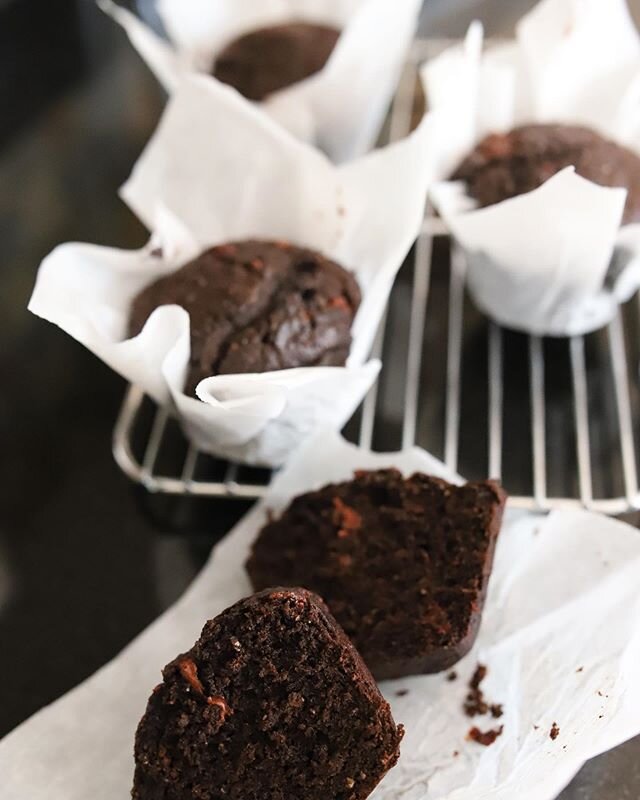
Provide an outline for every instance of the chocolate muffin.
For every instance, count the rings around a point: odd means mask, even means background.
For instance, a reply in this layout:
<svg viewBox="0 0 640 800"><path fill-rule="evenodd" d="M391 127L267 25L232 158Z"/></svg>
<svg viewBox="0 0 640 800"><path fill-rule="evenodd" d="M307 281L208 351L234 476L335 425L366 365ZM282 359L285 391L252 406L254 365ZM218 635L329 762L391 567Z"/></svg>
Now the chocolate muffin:
<svg viewBox="0 0 640 800"><path fill-rule="evenodd" d="M129 333L132 337L140 332L151 313L161 305L178 304L189 312L191 329L191 357L185 391L192 394L200 380L211 375L239 373L255 373L301 366L344 365L350 349L352 323L360 301L360 292L354 276L339 265L316 252L284 242L251 240L212 247L176 272L157 280L137 295L131 307Z"/></svg>
<svg viewBox="0 0 640 800"><path fill-rule="evenodd" d="M276 584L305 586L321 595L378 680L413 674L438 672L452 666L470 650L477 634L506 496L497 482L485 481L456 486L437 478L418 473L406 479L395 469L357 473L352 481L331 485L295 498L280 518L269 522L260 532L246 566L255 588Z"/></svg>
<svg viewBox="0 0 640 800"><path fill-rule="evenodd" d="M364 800L397 760L403 728L395 725L390 710L362 660L319 597L303 589L272 589L237 603L206 624L196 645L164 668L162 682L153 691L137 731L135 743L135 773L132 798L140 800Z"/></svg>
<svg viewBox="0 0 640 800"><path fill-rule="evenodd" d="M299 22L259 29L248 33L231 42L217 57L212 74L222 82L231 85L247 98L260 102L270 94L309 77L323 68L332 52L340 35L340 31L330 26Z"/></svg>
<svg viewBox="0 0 640 800"><path fill-rule="evenodd" d="M579 175L602 186L626 188L628 192L623 223L640 221L640 159L635 153L587 128L575 126L554 124L532 124L518 127L505 134L492 134L483 139L455 171L451 179L466 182L469 194L482 208L535 189L563 168L573 165Z"/></svg>

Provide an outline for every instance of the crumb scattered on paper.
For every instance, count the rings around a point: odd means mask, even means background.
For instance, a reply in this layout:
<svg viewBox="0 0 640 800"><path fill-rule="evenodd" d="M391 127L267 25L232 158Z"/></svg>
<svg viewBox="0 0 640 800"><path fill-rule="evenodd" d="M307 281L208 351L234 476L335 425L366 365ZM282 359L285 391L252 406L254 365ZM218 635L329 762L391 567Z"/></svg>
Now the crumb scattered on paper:
<svg viewBox="0 0 640 800"><path fill-rule="evenodd" d="M468 739L484 746L491 746L495 741L503 732L503 726L483 732L474 726L469 731L467 735Z"/></svg>
<svg viewBox="0 0 640 800"><path fill-rule="evenodd" d="M471 717L488 714L495 718L500 718L503 714L503 708L502 704L494 703L489 703L486 699L480 685L486 676L487 672L487 667L479 663L469 683L469 690L464 702L463 709L466 715Z"/></svg>

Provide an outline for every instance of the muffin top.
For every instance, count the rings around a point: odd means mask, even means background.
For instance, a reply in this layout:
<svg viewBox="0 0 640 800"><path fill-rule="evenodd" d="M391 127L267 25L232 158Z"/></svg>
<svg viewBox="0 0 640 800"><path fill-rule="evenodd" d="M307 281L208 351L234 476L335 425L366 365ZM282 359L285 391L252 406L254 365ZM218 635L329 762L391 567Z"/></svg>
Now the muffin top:
<svg viewBox="0 0 640 800"><path fill-rule="evenodd" d="M536 189L557 172L568 166L574 166L579 175L602 186L627 188L628 194L622 223L640 221L640 158L630 150L585 127L554 124L530 124L515 128L508 132L486 136L464 160L452 175L452 179L466 182L468 193L482 208Z"/></svg>
<svg viewBox="0 0 640 800"><path fill-rule="evenodd" d="M324 67L340 35L340 31L327 25L294 22L260 29L247 33L231 42L218 56L213 67L212 74L222 82L231 85L247 98L256 101L262 100L270 94L309 77Z"/></svg>
<svg viewBox="0 0 640 800"><path fill-rule="evenodd" d="M176 304L186 309L190 315L191 355L185 391L192 394L200 380L211 375L239 373L256 373L302 366L327 365L342 365L346 362L351 342L351 326L360 302L360 290L353 275L335 262L314 251L280 241L247 240L213 247L173 273L159 279L140 292L133 301L130 314L129 335L138 335L153 310L163 305Z"/></svg>

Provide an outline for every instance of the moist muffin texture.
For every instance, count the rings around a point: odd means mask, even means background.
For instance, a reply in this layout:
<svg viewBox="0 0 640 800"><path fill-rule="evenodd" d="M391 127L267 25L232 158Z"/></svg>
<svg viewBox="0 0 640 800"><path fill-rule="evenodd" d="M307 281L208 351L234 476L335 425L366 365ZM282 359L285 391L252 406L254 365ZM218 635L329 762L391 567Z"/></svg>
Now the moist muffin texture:
<svg viewBox="0 0 640 800"><path fill-rule="evenodd" d="M191 331L191 354L185 391L192 395L200 379L219 374L254 373L304 366L345 365L351 342L351 326L362 297L355 277L336 263L316 252L284 242L250 240L213 247L175 272L159 279L143 290L133 301L130 313L129 336L138 335L152 312L161 305L178 304L189 312Z"/></svg>
<svg viewBox="0 0 640 800"><path fill-rule="evenodd" d="M330 26L300 22L294 22L251 31L228 44L215 61L212 74L221 81L232 86L249 99L260 102L270 94L309 77L323 68L335 46L341 31Z"/></svg>
<svg viewBox="0 0 640 800"><path fill-rule="evenodd" d="M533 190L566 166L574 166L578 174L602 186L627 188L628 192L622 223L640 221L640 158L630 150L585 127L553 124L532 124L518 127L505 134L492 134L483 139L455 171L451 179L466 182L469 194L482 208Z"/></svg>
<svg viewBox="0 0 640 800"><path fill-rule="evenodd" d="M437 672L449 668L470 650L478 631L506 496L497 482L485 481L456 486L437 478L418 473L406 480L396 469L357 472L351 481L331 485L295 498L279 519L272 520L260 532L246 566L255 589L276 583L305 586L321 595L378 680L414 674Z"/></svg>
<svg viewBox="0 0 640 800"><path fill-rule="evenodd" d="M402 727L395 725L389 709L362 660L319 597L300 589L272 589L237 603L206 624L194 647L164 667L162 683L154 689L136 734L133 800L313 800L363 800L398 759Z"/></svg>

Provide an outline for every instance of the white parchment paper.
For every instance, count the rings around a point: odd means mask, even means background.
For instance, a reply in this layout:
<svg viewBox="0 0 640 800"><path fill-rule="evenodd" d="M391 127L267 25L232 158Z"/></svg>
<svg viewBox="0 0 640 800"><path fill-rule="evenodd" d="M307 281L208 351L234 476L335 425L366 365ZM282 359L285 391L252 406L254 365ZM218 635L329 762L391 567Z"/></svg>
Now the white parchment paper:
<svg viewBox="0 0 640 800"><path fill-rule="evenodd" d="M418 676L381 684L396 719L407 727L399 762L372 796L379 800L551 800L587 759L640 732L640 687L636 678L640 652L640 533L631 527L592 513L557 512L548 517L508 512L501 533L480 635L474 650L456 666L458 680L449 683L444 675ZM0 770L4 800L113 800L127 797L133 776L133 734L163 665L193 644L205 621L251 591L243 566L250 546L266 518L266 509L282 509L296 493L350 477L354 469L396 466L408 474L418 469L455 480L438 461L416 448L399 454L372 454L348 445L332 432L324 432L304 446L278 476L265 500L255 507L214 550L207 565L182 598L103 669L50 707L44 709L0 742ZM499 720L465 717L461 708L469 679L480 660L490 670L482 686L489 701L504 703L504 716ZM486 729L503 723L504 734L487 748L464 739L471 723ZM555 721L561 730L554 742L548 734Z"/></svg>
<svg viewBox="0 0 640 800"><path fill-rule="evenodd" d="M455 134L446 141L441 160L448 168L440 174L446 177L483 136L529 122L580 124L588 126L640 153L640 41L624 0L543 0L518 24L516 41L484 50L480 23L473 23L464 42L424 66L421 74L431 107L450 113ZM627 300L640 284L640 224L620 226L626 193L594 185L567 170L534 191L484 209L475 210L462 185L434 184L431 194L434 205L469 256L469 287L480 308L503 325L541 335L571 335L589 332L612 320L619 304Z"/></svg>
<svg viewBox="0 0 640 800"><path fill-rule="evenodd" d="M153 234L149 247L135 253L81 244L66 244L56 249L41 266L29 309L63 328L131 382L136 383L160 403L173 406L187 432L199 447L215 454L252 463L278 465L318 425L343 426L377 376L379 362L366 360L395 275L421 227L428 183L433 170L430 161L431 141L443 133L435 115L428 117L410 137L338 168L314 148L300 143L230 89L200 76L191 76L176 91L155 134L121 193ZM210 245L249 238L283 239L321 251L355 273L364 298L354 321L352 349L346 367L312 367L250 375L213 377L201 382L197 390L200 400L181 393L189 354L189 320L187 312L175 305L157 308L137 338L126 339L130 305L138 292L161 275L173 271Z"/></svg>
<svg viewBox="0 0 640 800"><path fill-rule="evenodd" d="M325 67L310 78L274 93L259 105L266 113L304 141L315 143L338 163L366 153L374 144L397 82L416 27L422 0L247 0L159 0L158 10L171 41L164 41L135 16L108 0L100 0L100 6L123 26L134 45L168 91L174 91L181 78L190 73L209 73L217 55L230 41L247 32L266 26L301 20L329 24L343 30L340 38Z"/></svg>

